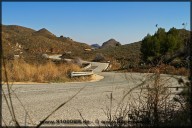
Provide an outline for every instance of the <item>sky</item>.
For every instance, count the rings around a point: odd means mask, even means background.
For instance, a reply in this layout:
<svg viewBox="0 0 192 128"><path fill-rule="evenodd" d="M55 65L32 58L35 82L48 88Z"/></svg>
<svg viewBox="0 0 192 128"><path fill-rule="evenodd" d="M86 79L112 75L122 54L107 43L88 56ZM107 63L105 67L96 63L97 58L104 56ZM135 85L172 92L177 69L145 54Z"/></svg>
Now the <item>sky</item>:
<svg viewBox="0 0 192 128"><path fill-rule="evenodd" d="M182 23L187 23L186 29L190 30L190 2L2 2L2 23L5 25L17 25L27 27L36 30L43 28L45 28L57 36L62 36L69 37L76 41L83 42L89 44L94 44L96 43L101 45L104 42L112 38L118 41L122 44L126 44L136 42L141 40L148 34L154 34L157 29L155 25L158 24L158 27L166 28L166 31L173 27L180 29L183 28Z"/></svg>

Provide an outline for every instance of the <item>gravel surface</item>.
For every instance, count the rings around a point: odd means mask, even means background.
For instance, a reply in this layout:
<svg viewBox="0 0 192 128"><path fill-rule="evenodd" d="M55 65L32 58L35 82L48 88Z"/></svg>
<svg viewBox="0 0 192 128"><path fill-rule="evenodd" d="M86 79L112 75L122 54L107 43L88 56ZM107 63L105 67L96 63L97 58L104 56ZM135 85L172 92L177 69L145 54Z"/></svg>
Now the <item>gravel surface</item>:
<svg viewBox="0 0 192 128"><path fill-rule="evenodd" d="M98 119L100 121L107 120L107 116L104 111L106 111L110 104L110 100L109 97L112 91L113 99L113 103L112 108L113 112L114 112L119 102L122 98L124 94L134 87L138 85L147 78L151 74L131 73L125 73L103 72L99 72L98 68L96 73L104 77L104 78L99 81L94 82L68 83L62 83L40 84L21 84L13 85L11 89L15 91L12 94L13 105L15 110L16 117L20 124L21 125L26 126L37 125L41 121L56 108L78 92L81 88L85 87L76 97L62 107L51 116L48 118L49 124L43 124L48 126L57 125L53 122L62 121L59 125L67 125L64 121L71 120L81 120L85 119L93 122L89 125L96 125L94 120ZM7 106L4 97L3 99L2 108L3 115L3 119L7 125L12 125L11 117ZM167 83L171 84L168 86L179 86L177 81L173 78L167 75L162 75L162 79L166 80L166 84ZM132 97L126 97L125 102L126 102L133 98L137 99L137 93L139 89L136 89L133 93ZM28 116L20 103L14 94L15 93L25 107L29 116ZM8 95L6 85L2 85L6 95ZM81 125L80 123L76 125Z"/></svg>

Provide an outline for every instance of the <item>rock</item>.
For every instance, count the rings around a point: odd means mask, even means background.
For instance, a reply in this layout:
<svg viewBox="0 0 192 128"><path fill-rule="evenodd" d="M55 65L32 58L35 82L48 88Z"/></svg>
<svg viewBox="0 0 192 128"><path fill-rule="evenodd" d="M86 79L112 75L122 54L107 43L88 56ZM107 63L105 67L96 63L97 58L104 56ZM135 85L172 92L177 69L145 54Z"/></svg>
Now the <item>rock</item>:
<svg viewBox="0 0 192 128"><path fill-rule="evenodd" d="M46 54L42 54L42 57L44 58L48 58L50 57Z"/></svg>

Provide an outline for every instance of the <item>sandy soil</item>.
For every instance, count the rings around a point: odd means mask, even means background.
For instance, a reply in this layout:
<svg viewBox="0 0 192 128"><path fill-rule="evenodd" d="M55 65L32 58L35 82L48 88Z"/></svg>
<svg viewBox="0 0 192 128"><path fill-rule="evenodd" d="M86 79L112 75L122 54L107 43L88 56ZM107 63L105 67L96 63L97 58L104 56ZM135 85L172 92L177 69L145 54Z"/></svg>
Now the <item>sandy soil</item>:
<svg viewBox="0 0 192 128"><path fill-rule="evenodd" d="M100 75L95 74L93 75L92 76L92 80L89 82L94 82L99 81L104 78L104 77Z"/></svg>

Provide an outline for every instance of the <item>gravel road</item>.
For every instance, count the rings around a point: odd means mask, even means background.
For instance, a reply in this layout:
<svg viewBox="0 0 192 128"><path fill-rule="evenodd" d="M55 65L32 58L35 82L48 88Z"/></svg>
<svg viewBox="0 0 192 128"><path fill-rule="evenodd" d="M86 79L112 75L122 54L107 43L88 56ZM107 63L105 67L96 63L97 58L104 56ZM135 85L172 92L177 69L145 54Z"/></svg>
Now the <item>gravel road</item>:
<svg viewBox="0 0 192 128"><path fill-rule="evenodd" d="M98 63L92 63L99 68L94 70L99 75L104 76L104 79L96 82L91 82L61 83L39 84L31 84L13 85L11 89L15 91L12 94L13 105L15 109L16 117L20 124L29 126L33 125L37 125L41 121L56 108L78 92L81 88L85 87L82 91L77 94L73 99L62 107L51 116L48 119L47 124L43 124L48 126L57 125L53 122L60 120L60 125L68 125L64 122L67 120L81 120L85 119L91 121L91 125L96 125L94 120L98 119L99 121L103 120L107 120L107 116L104 111L106 111L110 104L109 96L112 92L113 96L113 100L112 109L114 111L117 105L122 98L124 94L134 87L138 85L144 81L148 76L153 74L129 73L101 72L99 71L107 65ZM4 98L3 99L2 108L3 115L3 119L7 125L12 125L11 117L9 112ZM171 84L168 86L179 86L176 80L167 75L162 75L162 79L166 79L166 83ZM129 96L124 100L129 102L130 98L136 97L139 89L133 92L134 95ZM28 115L26 113L21 104L14 94L15 93L25 107L27 111ZM3 89L8 96L6 85L3 85Z"/></svg>

